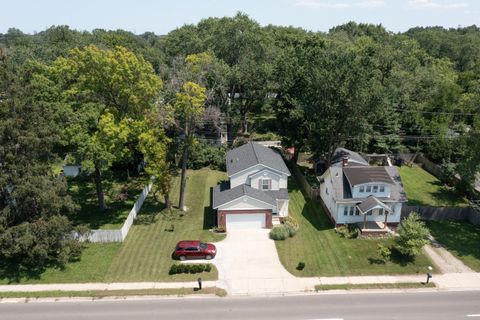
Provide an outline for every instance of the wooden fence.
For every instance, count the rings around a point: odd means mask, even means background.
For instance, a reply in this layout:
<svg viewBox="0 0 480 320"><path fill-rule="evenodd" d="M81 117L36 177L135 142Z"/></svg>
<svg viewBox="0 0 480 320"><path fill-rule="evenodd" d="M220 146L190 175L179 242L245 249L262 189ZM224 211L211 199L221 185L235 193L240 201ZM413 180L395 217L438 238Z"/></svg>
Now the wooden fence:
<svg viewBox="0 0 480 320"><path fill-rule="evenodd" d="M470 222L475 225L480 225L480 212L473 208L444 207L417 206L409 206L403 205L401 214L403 219L408 216L412 212L416 212L420 215L422 219L429 220L444 220L448 219L457 220L465 220Z"/></svg>
<svg viewBox="0 0 480 320"><path fill-rule="evenodd" d="M313 200L319 200L321 199L320 194L320 189L318 188L312 188L305 177L296 164L290 161L289 162L289 166L292 172L296 179L299 183L301 187L305 192L308 197Z"/></svg>
<svg viewBox="0 0 480 320"><path fill-rule="evenodd" d="M81 236L74 232L74 237L81 241L96 242L102 243L113 242L123 242L128 234L133 222L141 208L152 187L152 183L148 184L150 185L145 186L142 192L132 208L128 216L123 225L121 229L105 230L91 230L85 234Z"/></svg>

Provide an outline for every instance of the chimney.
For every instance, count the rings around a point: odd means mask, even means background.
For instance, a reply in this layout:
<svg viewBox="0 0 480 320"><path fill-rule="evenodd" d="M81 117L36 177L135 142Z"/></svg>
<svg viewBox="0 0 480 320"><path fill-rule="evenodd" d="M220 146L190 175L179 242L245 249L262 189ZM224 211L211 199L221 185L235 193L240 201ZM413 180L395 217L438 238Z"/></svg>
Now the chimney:
<svg viewBox="0 0 480 320"><path fill-rule="evenodd" d="M348 166L349 158L348 156L344 156L342 160L342 166L344 167Z"/></svg>

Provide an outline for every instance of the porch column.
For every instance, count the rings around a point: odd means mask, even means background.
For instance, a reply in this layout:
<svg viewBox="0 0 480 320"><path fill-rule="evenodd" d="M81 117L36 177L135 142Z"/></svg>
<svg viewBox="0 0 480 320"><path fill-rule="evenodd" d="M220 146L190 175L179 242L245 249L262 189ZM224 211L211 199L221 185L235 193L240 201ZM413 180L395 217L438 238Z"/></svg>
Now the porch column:
<svg viewBox="0 0 480 320"><path fill-rule="evenodd" d="M363 229L366 229L366 220L367 214L365 211L364 216L364 220Z"/></svg>
<svg viewBox="0 0 480 320"><path fill-rule="evenodd" d="M387 223L388 211L385 210L385 216L384 229L388 228L387 227Z"/></svg>

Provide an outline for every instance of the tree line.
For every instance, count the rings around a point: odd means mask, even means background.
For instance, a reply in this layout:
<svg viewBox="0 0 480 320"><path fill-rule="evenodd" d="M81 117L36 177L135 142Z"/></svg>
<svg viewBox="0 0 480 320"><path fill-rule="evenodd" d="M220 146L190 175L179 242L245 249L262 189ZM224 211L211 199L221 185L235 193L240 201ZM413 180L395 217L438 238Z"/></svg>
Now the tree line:
<svg viewBox="0 0 480 320"><path fill-rule="evenodd" d="M415 28L403 33L393 33L378 25L350 23L335 27L328 32L311 32L295 27L263 26L241 13L233 17L204 19L195 25L185 25L163 36L147 33L137 35L123 30L82 32L58 25L30 36L14 28L0 35L0 261L30 266L63 265L80 254L81 247L70 235L73 228L69 218L78 208L68 195L65 179L53 173L52 164L67 155L91 174L95 183L99 209L105 208L102 180L103 174L115 165L130 166L145 161L145 172L155 177L155 189L165 197L165 204L170 207L171 181L176 172L180 170L181 182L179 207L183 210L185 203L186 170L203 135L214 135L225 129L230 144L247 139L251 132L251 115L274 114L275 119L268 129L279 135L284 145L295 148L294 161L303 150L329 161L335 149L341 145L364 152L381 152L422 151L434 160L462 174L468 187L479 169L478 116L480 96L480 31L476 26L448 30L441 28Z"/></svg>

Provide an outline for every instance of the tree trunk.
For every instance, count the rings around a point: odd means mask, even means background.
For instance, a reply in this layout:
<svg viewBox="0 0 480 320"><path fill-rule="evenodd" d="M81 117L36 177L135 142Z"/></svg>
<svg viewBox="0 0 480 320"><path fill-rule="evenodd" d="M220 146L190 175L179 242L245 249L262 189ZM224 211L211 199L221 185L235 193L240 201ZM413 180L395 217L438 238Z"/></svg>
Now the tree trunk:
<svg viewBox="0 0 480 320"><path fill-rule="evenodd" d="M187 141L188 137L186 137L184 147L182 159L181 181L180 191L179 204L179 209L183 211L184 211L185 201L186 178L187 165L189 149L188 143Z"/></svg>
<svg viewBox="0 0 480 320"><path fill-rule="evenodd" d="M243 134L247 134L248 132L247 112L246 110L241 110L240 115L240 132Z"/></svg>
<svg viewBox="0 0 480 320"><path fill-rule="evenodd" d="M171 204L170 198L168 193L167 192L164 196L165 201L165 205L167 209L170 209L172 205Z"/></svg>
<svg viewBox="0 0 480 320"><path fill-rule="evenodd" d="M95 169L94 176L98 201L99 209L102 211L104 211L106 207L105 202L104 193L102 185L102 179L100 170L96 167Z"/></svg>
<svg viewBox="0 0 480 320"><path fill-rule="evenodd" d="M297 164L299 156L299 148L296 147L298 146L293 146L294 148L294 153L292 157L292 162L295 164Z"/></svg>

